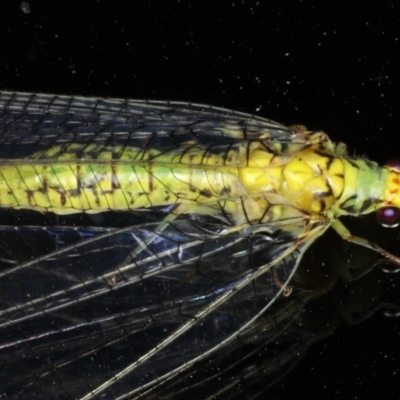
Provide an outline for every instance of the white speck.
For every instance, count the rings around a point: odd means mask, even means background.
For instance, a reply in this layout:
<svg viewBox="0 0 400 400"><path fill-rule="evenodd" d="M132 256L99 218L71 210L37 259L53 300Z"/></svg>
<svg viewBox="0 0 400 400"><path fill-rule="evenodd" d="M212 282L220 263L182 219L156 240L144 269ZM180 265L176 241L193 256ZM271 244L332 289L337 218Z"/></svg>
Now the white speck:
<svg viewBox="0 0 400 400"><path fill-rule="evenodd" d="M31 5L27 2L23 1L20 6L21 11L25 14L30 14L31 10Z"/></svg>

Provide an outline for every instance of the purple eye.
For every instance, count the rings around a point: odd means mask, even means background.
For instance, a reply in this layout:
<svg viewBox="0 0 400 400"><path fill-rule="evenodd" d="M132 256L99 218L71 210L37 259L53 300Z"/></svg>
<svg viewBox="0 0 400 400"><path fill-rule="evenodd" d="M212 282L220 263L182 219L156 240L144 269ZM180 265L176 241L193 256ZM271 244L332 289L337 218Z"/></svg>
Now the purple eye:
<svg viewBox="0 0 400 400"><path fill-rule="evenodd" d="M393 228L398 226L400 222L400 209L395 207L383 207L376 211L376 213L378 221L382 226L387 227Z"/></svg>
<svg viewBox="0 0 400 400"><path fill-rule="evenodd" d="M388 161L385 165L390 167L396 170L400 171L400 159L392 159Z"/></svg>

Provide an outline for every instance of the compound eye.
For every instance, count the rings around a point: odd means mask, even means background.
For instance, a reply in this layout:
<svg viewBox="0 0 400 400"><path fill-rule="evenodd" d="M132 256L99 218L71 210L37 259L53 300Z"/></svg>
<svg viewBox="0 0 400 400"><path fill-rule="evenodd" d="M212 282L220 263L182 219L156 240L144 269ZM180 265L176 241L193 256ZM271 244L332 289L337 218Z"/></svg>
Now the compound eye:
<svg viewBox="0 0 400 400"><path fill-rule="evenodd" d="M395 170L400 171L400 159L390 159L385 165L390 167Z"/></svg>
<svg viewBox="0 0 400 400"><path fill-rule="evenodd" d="M396 207L383 207L376 211L376 213L378 221L382 226L392 228L397 227L400 223L400 209Z"/></svg>

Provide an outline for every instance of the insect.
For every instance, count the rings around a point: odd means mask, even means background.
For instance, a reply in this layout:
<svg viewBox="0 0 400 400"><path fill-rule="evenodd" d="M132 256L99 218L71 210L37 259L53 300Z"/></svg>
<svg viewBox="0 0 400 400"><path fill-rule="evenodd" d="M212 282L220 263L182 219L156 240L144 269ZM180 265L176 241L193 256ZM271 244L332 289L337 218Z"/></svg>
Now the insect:
<svg viewBox="0 0 400 400"><path fill-rule="evenodd" d="M228 357L233 350L262 342L276 342L279 331L290 324L305 300L290 283L303 255L312 243L331 226L344 239L376 251L398 265L400 260L372 242L352 235L338 219L344 215L360 215L379 210L382 223L393 226L398 222L393 216L400 205L399 173L394 166L380 167L373 162L348 156L343 144L335 144L322 131L309 131L301 126L287 127L266 119L224 109L187 103L106 99L1 92L0 97L0 207L1 211L0 286L0 362L2 366L0 392L14 398L77 398L81 399L155 397L162 385L175 385L176 391L172 398L178 398L182 378L198 372L198 366L210 359ZM280 351L281 363L287 353Z"/></svg>

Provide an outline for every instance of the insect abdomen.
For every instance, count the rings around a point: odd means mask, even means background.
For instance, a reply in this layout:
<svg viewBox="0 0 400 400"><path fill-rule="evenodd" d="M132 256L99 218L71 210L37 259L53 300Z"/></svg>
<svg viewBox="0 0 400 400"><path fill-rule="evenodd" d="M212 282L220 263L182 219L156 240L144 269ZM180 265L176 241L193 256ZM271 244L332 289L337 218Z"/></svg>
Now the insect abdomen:
<svg viewBox="0 0 400 400"><path fill-rule="evenodd" d="M156 158L157 152L153 151L151 159L134 159L134 155L143 155L143 150L130 148L128 152L129 158L109 159L110 152L105 152L95 159L89 160L83 155L80 160L65 160L61 157L51 161L45 160L22 160L0 168L0 206L21 209L31 209L39 211L50 211L60 214L69 214L79 212L94 213L111 210L127 210L180 203L197 204L213 203L222 198L226 199L235 195L237 167L221 166L222 160L216 154L208 158L208 163L201 164L197 161L190 164L183 155L177 163L175 154L165 154Z"/></svg>

